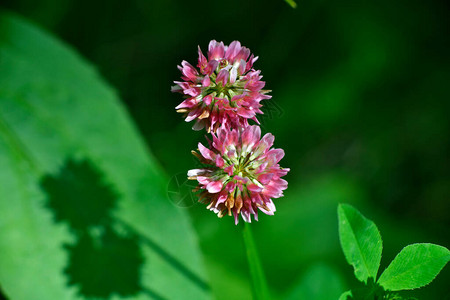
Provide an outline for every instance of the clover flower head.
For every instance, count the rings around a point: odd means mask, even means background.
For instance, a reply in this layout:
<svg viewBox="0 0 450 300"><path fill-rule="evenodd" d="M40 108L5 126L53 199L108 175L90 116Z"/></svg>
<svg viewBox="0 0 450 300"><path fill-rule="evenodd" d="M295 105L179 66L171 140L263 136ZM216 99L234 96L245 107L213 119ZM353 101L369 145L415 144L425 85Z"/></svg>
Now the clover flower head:
<svg viewBox="0 0 450 300"><path fill-rule="evenodd" d="M197 69L186 61L182 61L181 66L177 66L182 73L182 81L174 81L176 85L171 88L172 92L178 92L184 94L186 98L181 104L176 107L177 112L184 113L186 122L195 121L193 129L198 130L205 128L209 132L214 132L219 128L238 128L248 126L248 119L252 119L259 124L255 114L262 114L260 101L272 98L266 94L270 91L263 89L265 82L261 80L260 71L254 70L253 65L258 58L251 55L248 48L241 46L240 42L234 41L228 46L214 40L209 43L207 57L204 56L199 46L198 50L199 56Z"/></svg>
<svg viewBox="0 0 450 300"><path fill-rule="evenodd" d="M207 208L217 213L220 218L225 214L233 215L237 225L240 214L245 222L251 222L251 214L258 221L258 209L266 214L273 215L276 209L272 199L282 197L288 183L281 177L287 174L289 169L280 167L279 162L284 156L284 151L280 149L271 149L275 137L269 133L261 137L261 131L259 126L250 126L239 129L219 128L216 133L212 133L212 141L209 141L210 149L199 143L198 148L199 152L192 152L205 166L205 168L188 170L188 179L199 181L196 191L200 191L199 201L208 204Z"/></svg>

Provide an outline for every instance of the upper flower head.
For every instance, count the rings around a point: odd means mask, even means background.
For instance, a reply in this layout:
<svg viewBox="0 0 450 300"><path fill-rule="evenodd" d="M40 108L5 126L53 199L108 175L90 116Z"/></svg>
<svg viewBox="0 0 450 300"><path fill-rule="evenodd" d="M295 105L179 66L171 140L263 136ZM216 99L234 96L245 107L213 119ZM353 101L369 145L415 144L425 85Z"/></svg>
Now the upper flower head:
<svg viewBox="0 0 450 300"><path fill-rule="evenodd" d="M188 171L188 179L196 179L199 184L197 189L201 190L200 201L208 204L207 208L217 213L220 218L226 213L233 214L237 225L239 213L246 222L251 222L251 214L257 221L258 215L258 209L267 214L272 215L276 210L271 198L278 198L283 196L283 192L287 187L287 181L280 178L288 173L289 169L280 167L278 163L284 155L284 151L280 149L271 149L275 137L269 133L261 137L260 126L247 126L249 127L234 130L225 128L218 129L216 134L212 134L213 138L209 149L199 143L198 148L200 153L193 152L207 167L200 169L195 169Z"/></svg>
<svg viewBox="0 0 450 300"><path fill-rule="evenodd" d="M238 128L248 126L248 118L257 122L256 113L262 114L260 100L272 98L267 94L268 90L262 90L265 84L261 79L260 71L256 71L252 67L258 57L250 56L250 49L241 46L240 42L234 41L228 46L213 40L209 44L207 59L203 54L199 47L198 51L199 55L197 69L185 61L178 67L182 73L182 81L175 81L176 85L172 87L172 92L181 92L187 97L181 104L176 107L177 111L186 114L186 122L196 120L193 129L198 130L204 128L208 131L215 132L219 127L228 128Z"/></svg>

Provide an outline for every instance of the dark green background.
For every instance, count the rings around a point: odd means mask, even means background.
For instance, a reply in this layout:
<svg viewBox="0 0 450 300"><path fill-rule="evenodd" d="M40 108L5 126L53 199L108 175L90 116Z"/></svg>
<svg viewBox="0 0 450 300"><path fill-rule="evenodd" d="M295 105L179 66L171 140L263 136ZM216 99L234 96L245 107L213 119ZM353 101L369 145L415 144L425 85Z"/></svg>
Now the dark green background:
<svg viewBox="0 0 450 300"><path fill-rule="evenodd" d="M190 153L203 138L203 132L193 132L173 108L181 101L181 95L169 93L172 81L180 78L176 65L183 59L196 64L198 44L206 52L208 43L212 38L227 43L237 39L260 58L255 65L262 73L273 98L263 109L268 117L262 118L263 131L276 135L275 146L285 149L286 154L280 165L292 169L286 177L290 184L284 198L276 200L277 212L274 217L262 216L254 228L264 268L274 295L286 295L308 267L324 262L345 278L349 288L356 283L340 249L338 238L336 210L338 202L351 203L379 226L384 242L382 270L407 243L430 242L450 247L450 55L449 1L301 1L295 11L281 0L245 1L176 1L172 0L136 1L15 0L6 2L3 6L28 18L69 44L95 65L103 76L116 88L149 146L169 175L174 176L197 166ZM231 218L218 219L199 204L188 208L197 231L212 281L220 281L222 270L235 275L235 281L211 284L216 292L242 297L248 289L247 267L239 234ZM411 294L424 299L450 299L450 271L447 266L431 285Z"/></svg>

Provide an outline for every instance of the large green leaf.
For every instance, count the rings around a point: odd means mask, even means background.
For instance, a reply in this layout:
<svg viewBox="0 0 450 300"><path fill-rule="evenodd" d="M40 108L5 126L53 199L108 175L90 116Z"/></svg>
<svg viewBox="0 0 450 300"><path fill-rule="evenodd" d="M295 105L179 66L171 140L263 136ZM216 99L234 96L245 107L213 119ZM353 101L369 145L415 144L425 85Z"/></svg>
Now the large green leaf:
<svg viewBox="0 0 450 300"><path fill-rule="evenodd" d="M382 243L381 236L375 224L371 221L367 219L354 208L346 204L340 204L338 208L339 228L339 235L342 248L347 262L353 266L356 278L363 282L367 282L369 276L375 280L381 260L382 248Z"/></svg>
<svg viewBox="0 0 450 300"><path fill-rule="evenodd" d="M414 244L406 246L395 258L379 278L378 283L387 290L394 291L414 289L422 287L430 283L439 273L442 269L450 260L450 251L446 248L438 245L423 243L421 244Z"/></svg>
<svg viewBox="0 0 450 300"><path fill-rule="evenodd" d="M172 299L208 299L210 294L196 239L185 211L172 204L167 195L167 180L136 131L113 90L98 76L97 72L66 46L17 17L0 12L0 240L0 282L6 295L12 299L74 299L93 298Z"/></svg>

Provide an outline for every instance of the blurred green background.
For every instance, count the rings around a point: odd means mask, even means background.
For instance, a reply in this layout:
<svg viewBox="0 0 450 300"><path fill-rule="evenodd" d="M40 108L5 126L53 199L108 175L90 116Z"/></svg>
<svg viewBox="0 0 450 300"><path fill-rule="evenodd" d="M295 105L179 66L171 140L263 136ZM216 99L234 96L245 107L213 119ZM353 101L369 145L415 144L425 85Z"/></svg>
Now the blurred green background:
<svg viewBox="0 0 450 300"><path fill-rule="evenodd" d="M196 64L198 44L206 53L208 42L213 39L228 43L238 40L260 58L255 65L262 73L273 98L263 105L262 128L275 135L275 147L283 148L287 154L280 164L292 170L286 177L289 183L284 197L275 201L277 212L274 217L262 216L253 229L272 294L278 298L301 299L306 288L317 294L321 290L342 291L357 284L339 246L336 211L338 202L351 203L379 226L384 243L381 271L405 245L417 242L430 242L450 247L450 22L448 1L353 1L299 1L296 10L280 0L225 1L137 0L126 1L48 0L40 1L12 0L4 2L3 7L27 18L73 47L97 68L101 74L117 91L149 147L169 177L178 176L197 165L190 153L203 138L204 132L193 132L174 108L181 100L181 95L169 93L172 82L181 76L176 67L183 59ZM231 218L218 219L200 203L185 207L197 233L212 290L217 299L248 299L250 295L249 277L240 233ZM447 266L430 286L406 295L414 295L420 299L450 299L450 270Z"/></svg>

